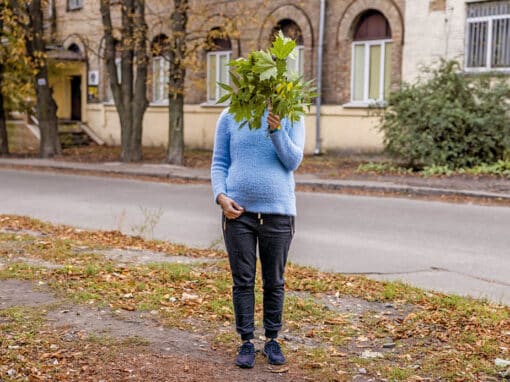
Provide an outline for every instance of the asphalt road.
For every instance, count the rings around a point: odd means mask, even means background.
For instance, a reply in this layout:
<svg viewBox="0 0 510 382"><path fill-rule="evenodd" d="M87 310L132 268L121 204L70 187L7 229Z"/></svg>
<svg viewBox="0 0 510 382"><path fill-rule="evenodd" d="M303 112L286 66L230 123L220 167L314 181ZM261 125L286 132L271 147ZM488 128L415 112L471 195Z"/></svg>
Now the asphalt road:
<svg viewBox="0 0 510 382"><path fill-rule="evenodd" d="M421 287L477 297L487 297L495 301L510 304L510 208L454 204L391 198L384 198L315 193L298 193L298 216L296 224L296 235L291 249L290 260L296 263L344 273L364 273L378 279L399 279ZM87 176L0 169L0 213L26 215L53 222L94 229L119 229L128 234L143 233L147 236L202 247L222 245L219 207L213 203L210 188L206 185L181 185Z"/></svg>

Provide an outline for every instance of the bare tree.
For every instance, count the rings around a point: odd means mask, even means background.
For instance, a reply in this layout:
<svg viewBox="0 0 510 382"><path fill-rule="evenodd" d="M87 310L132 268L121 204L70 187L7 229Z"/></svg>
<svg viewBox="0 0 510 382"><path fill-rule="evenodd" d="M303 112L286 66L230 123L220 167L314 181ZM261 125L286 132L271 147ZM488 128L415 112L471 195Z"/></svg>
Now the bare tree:
<svg viewBox="0 0 510 382"><path fill-rule="evenodd" d="M126 162L140 161L142 157L142 147L143 117L148 106L147 91L148 58L147 47L147 25L145 19L145 0L127 0L120 2L121 24L119 29L114 29L111 12L111 0L101 0L100 9L104 30L105 52L105 60L114 102L119 116L121 128L121 161ZM116 58L117 52L120 53L121 66L120 79L117 73ZM119 41L116 41L116 32L118 32Z"/></svg>
<svg viewBox="0 0 510 382"><path fill-rule="evenodd" d="M41 139L40 140L40 146L39 155L44 158L52 157L61 153L61 148L58 135L57 114L56 116L57 106L53 96L53 91L48 82L48 67L44 35L42 4L40 0L9 0L9 4L17 21L25 29L25 38L26 52L34 66L35 70L34 83L36 94L36 107Z"/></svg>
<svg viewBox="0 0 510 382"><path fill-rule="evenodd" d="M167 155L166 159L167 163L182 165L184 161L184 108L186 67L193 71L203 70L200 58L204 51L213 48L211 37L222 38L234 37L238 38L237 20L244 20L248 23L254 23L258 21L256 8L242 3L236 5L236 16L229 18L225 18L225 22L218 30L212 31L204 29L203 21L214 14L221 14L221 10L229 4L223 1L209 1L205 2L184 0L174 0L172 12L170 18L170 36L168 40L168 54L164 55L169 62L168 100L169 104L169 135ZM167 25L169 21L161 20L161 25ZM216 8L217 12L211 11Z"/></svg>
<svg viewBox="0 0 510 382"><path fill-rule="evenodd" d="M174 0L174 8L171 17L171 34L169 52L169 88L168 92L169 106L169 137L167 157L166 159L168 163L182 165L184 161L184 86L186 71L184 64L184 58L186 54L186 31L189 7L188 0Z"/></svg>

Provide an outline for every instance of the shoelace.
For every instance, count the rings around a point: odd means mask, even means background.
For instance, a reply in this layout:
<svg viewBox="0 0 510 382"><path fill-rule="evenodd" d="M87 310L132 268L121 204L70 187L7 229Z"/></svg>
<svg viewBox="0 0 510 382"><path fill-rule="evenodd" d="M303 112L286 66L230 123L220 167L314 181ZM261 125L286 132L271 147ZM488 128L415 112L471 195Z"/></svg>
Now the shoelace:
<svg viewBox="0 0 510 382"><path fill-rule="evenodd" d="M240 349L240 354L251 354L252 352L252 348L251 343L246 343L242 345Z"/></svg>

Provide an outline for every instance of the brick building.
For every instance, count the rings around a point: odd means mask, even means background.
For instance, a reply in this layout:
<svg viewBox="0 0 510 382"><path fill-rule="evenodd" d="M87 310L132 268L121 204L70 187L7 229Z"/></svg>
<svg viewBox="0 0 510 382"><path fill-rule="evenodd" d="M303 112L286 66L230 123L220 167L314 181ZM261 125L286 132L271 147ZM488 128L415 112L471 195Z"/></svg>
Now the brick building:
<svg viewBox="0 0 510 382"><path fill-rule="evenodd" d="M429 64L440 57L456 58L465 63L466 69L476 71L509 69L510 62L510 8L509 1L419 0L327 0L326 4L322 74L321 142L323 150L377 150L381 148L381 137L375 128L378 119L367 117L367 108L372 102L384 100L390 89L398 88L402 80L412 81L417 77L419 64ZM185 100L185 142L188 147L211 148L216 118L223 107L214 103L222 94L215 81L229 81L225 64L229 59L247 55L251 49L267 48L276 29L297 40L296 60L288 65L304 75L305 79L316 78L319 37L320 0L222 0L195 0L191 2L189 25L191 41L213 41L209 49L198 48L196 60L188 67ZM118 143L120 135L118 119L112 101L102 55L102 27L99 11L99 0L52 0L48 10L48 32L52 35L55 48L49 55L56 61L67 63L52 80L59 108L59 117L65 119L79 119L109 143ZM151 54L149 97L151 103L144 120L144 145L166 145L168 125L167 101L165 96L166 60L157 54ZM146 0L150 42L163 41L169 34L169 19L173 5L161 0ZM313 152L316 139L314 107L306 117L307 133L306 152ZM229 31L220 37L215 37L214 31ZM489 63L496 57L497 65ZM497 47L498 53L489 53Z"/></svg>

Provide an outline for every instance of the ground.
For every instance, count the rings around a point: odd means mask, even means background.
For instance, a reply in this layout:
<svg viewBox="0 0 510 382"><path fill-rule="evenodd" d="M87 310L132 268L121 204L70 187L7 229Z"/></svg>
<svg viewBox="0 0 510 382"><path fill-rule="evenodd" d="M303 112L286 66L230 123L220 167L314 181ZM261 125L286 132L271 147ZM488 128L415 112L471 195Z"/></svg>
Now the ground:
<svg viewBox="0 0 510 382"><path fill-rule="evenodd" d="M285 325L280 339L290 362L284 367L270 367L259 352L254 370L239 370L233 364L238 342L234 329L228 267L224 253L212 250L200 250L123 235L118 232L93 232L48 224L23 217L0 216L0 381L349 381L428 381L443 380L466 381L496 381L510 378L509 366L497 366L496 359L510 360L510 308L483 301L423 291L400 283L372 281L363 277L326 273L290 264L287 270ZM496 176L477 177L472 175L425 177L415 174L357 172L359 164L387 160L379 155L331 155L306 157L298 173L313 173L324 178L389 181L411 185L504 192L510 191L510 179ZM118 160L119 148L93 146L79 149L66 149L59 160L96 162ZM206 151L186 151L186 167L209 168L211 153ZM164 158L164 148L144 148L145 162L161 163ZM15 156L35 156L37 147L32 141L31 147L13 151ZM261 329L257 330L256 347L260 350L263 344ZM257 304L261 304L260 281L257 286ZM256 313L258 327L262 321L259 307Z"/></svg>
<svg viewBox="0 0 510 382"><path fill-rule="evenodd" d="M345 276L322 272L290 264L287 270L287 291L284 329L280 338L290 363L282 367L270 367L259 353L253 370L239 370L232 364L239 341L234 333L230 277L224 253L214 250L201 250L123 235L115 231L86 231L65 226L52 225L22 217L0 215L0 329L3 334L0 340L0 378L11 381L252 381L319 381L450 380L493 381L502 380L510 371L496 366L495 359L510 359L510 308L482 301L422 291L399 283L378 282L358 276ZM256 347L260 350L262 330L257 330ZM261 303L260 282L257 283L257 304ZM255 314L260 328L261 312L259 307Z"/></svg>

